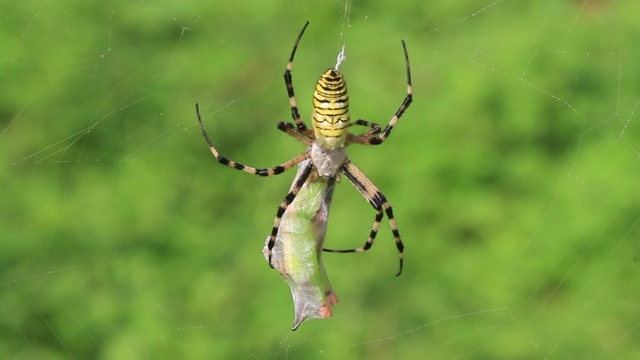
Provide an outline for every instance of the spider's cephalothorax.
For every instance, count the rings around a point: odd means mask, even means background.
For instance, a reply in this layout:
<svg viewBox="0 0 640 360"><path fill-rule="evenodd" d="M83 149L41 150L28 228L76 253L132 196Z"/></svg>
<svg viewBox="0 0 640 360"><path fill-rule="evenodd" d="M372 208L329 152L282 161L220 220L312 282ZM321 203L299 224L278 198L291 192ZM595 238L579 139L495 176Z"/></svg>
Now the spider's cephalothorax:
<svg viewBox="0 0 640 360"><path fill-rule="evenodd" d="M317 181L328 181L334 184L339 175L344 175L375 209L376 213L375 219L368 237L364 245L356 248L340 250L322 249L329 252L360 252L370 249L376 237L383 215L387 215L399 254L400 266L397 276L401 274L403 266L403 245L391 207L386 198L366 176L346 155L346 147L352 144L379 145L388 138L394 126L412 102L412 88L409 58L405 43L402 41L406 66L407 86L406 97L383 130L378 124L359 119L350 123L349 110L349 99L343 75L335 68L329 69L322 74L314 92L312 122L313 130L308 128L300 116L294 91L291 72L294 56L301 38L309 23L307 21L296 40L284 76L292 116L294 123L280 121L277 128L307 145L306 151L279 165L271 168L258 168L246 166L221 156L210 140L205 130L197 103L196 109L202 132L213 154L219 163L236 169L261 176L278 175L297 165L301 167L288 193L278 209L271 233L267 241L266 253L270 266L276 240L283 216L305 184ZM348 132L349 128L355 125L369 127L368 131L358 135Z"/></svg>
<svg viewBox="0 0 640 360"><path fill-rule="evenodd" d="M313 96L313 107L312 122L316 143L320 146L327 149L336 149L344 146L350 125L349 106L349 98L346 83L342 74L337 70L332 68L323 73L320 79L317 83Z"/></svg>

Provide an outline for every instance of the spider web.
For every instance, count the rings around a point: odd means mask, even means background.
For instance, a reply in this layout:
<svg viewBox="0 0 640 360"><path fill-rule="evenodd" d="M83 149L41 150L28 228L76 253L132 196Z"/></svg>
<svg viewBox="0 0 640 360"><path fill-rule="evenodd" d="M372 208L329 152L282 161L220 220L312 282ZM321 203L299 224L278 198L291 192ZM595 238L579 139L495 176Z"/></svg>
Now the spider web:
<svg viewBox="0 0 640 360"><path fill-rule="evenodd" d="M280 358L528 358L636 358L640 355L638 250L640 169L638 7L635 1L485 1L476 3L332 1L206 4L188 1L179 4L117 1L108 4L63 6L45 1L2 3L2 87L0 91L0 176L5 189L0 197L0 356L13 359ZM343 48L340 68L349 83L352 116L385 124L399 106L406 89L401 39L406 41L412 65L414 102L382 147L349 147L349 155L390 199L406 246L404 275L395 279L396 253L387 223L383 223L373 250L363 254L324 254L325 265L340 300L332 319L308 321L292 334L293 311L288 287L262 260L261 245L293 174L269 178L250 177L216 165L199 131L193 104L199 102L208 131L223 154L248 165L273 166L304 150L274 129L277 120L288 120L289 111L282 75L296 35L306 20L312 21L297 52L292 72L300 110L307 121L313 84ZM358 246L365 241L375 213L345 181L336 189L326 247Z"/></svg>

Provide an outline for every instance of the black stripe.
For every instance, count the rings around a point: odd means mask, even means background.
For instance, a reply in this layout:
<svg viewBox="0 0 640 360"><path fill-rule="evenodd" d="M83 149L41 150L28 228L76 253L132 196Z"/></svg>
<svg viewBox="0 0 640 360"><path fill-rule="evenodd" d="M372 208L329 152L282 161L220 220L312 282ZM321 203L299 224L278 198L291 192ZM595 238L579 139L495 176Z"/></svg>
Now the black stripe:
<svg viewBox="0 0 640 360"><path fill-rule="evenodd" d="M329 109L325 108L315 107L314 109L316 114L317 114L323 117L336 118L338 118L337 121L342 121L344 122L348 120L341 117L348 113L348 110L343 111L342 112L340 108L336 109ZM317 120L320 122L326 122L326 120L321 120L323 121ZM331 121L331 123L335 123L335 121Z"/></svg>
<svg viewBox="0 0 640 360"><path fill-rule="evenodd" d="M374 137L372 138L371 138L369 143L372 145L378 145L382 143L383 141L384 140L378 137Z"/></svg>
<svg viewBox="0 0 640 360"><path fill-rule="evenodd" d="M318 81L318 85L321 89L321 90L333 92L347 92L343 89L345 89L346 82L340 82L332 84L327 83L323 81Z"/></svg>
<svg viewBox="0 0 640 360"><path fill-rule="evenodd" d="M339 102L343 103L343 105L339 107L344 107L344 108L348 107L349 98L346 94L341 96L332 96L327 94L323 94L316 91L313 97L315 101L322 103L335 103ZM316 96L317 93L319 95L323 97L320 97Z"/></svg>
<svg viewBox="0 0 640 360"><path fill-rule="evenodd" d="M380 191L376 191L376 193L374 196L376 199L381 205L387 201L385 197ZM387 211L387 215L389 218L393 218L393 216L392 211L390 214L389 210L391 209L390 207L386 209Z"/></svg>
<svg viewBox="0 0 640 360"><path fill-rule="evenodd" d="M322 127L321 125L329 122L325 121L317 121L316 119L316 122L315 127L320 130L323 131L334 131L343 130L348 128L348 126L336 127L338 126L333 126L331 125L336 125L340 123L336 123L332 124L328 127Z"/></svg>
<svg viewBox="0 0 640 360"><path fill-rule="evenodd" d="M330 78L324 77L319 80L320 84L328 86L344 86L345 82L343 78Z"/></svg>
<svg viewBox="0 0 640 360"><path fill-rule="evenodd" d="M326 104L331 103L331 101L327 99L322 99L315 96L315 93L314 95L314 100L322 104Z"/></svg>
<svg viewBox="0 0 640 360"><path fill-rule="evenodd" d="M239 170L243 170L245 167L244 165L237 163L234 162L233 165L234 168Z"/></svg>
<svg viewBox="0 0 640 360"><path fill-rule="evenodd" d="M277 175L283 173L285 170L284 166L280 165L277 166L271 169L265 169L266 168L256 169L255 175L264 176ZM269 170L273 170L272 171L271 174Z"/></svg>

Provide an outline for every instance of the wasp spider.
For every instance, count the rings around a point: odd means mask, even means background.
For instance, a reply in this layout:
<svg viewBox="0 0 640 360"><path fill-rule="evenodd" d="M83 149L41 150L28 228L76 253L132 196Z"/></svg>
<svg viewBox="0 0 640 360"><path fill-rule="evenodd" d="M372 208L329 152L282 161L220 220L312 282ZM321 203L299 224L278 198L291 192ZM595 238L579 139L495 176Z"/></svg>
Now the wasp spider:
<svg viewBox="0 0 640 360"><path fill-rule="evenodd" d="M296 40L284 74L285 81L294 123L279 121L277 128L307 145L306 151L279 165L271 168L258 168L246 166L221 156L206 133L197 104L196 111L203 135L211 151L219 163L242 171L262 176L278 175L308 159L311 160L303 171L297 176L284 200L278 208L267 247L269 263L272 267L271 258L282 217L306 181L314 181L320 177L327 179L336 178L343 174L376 210L376 216L369 235L363 246L350 249L322 249L328 252L344 253L365 251L371 248L376 237L383 214L387 215L399 255L400 266L397 275L401 274L403 267L403 245L394 217L392 208L386 198L378 189L346 155L345 148L352 144L379 145L386 140L397 122L412 102L412 91L411 76L408 53L404 41L402 43L406 65L407 91L405 99L383 130L378 124L359 119L351 123L349 111L349 98L345 81L341 72L336 68L331 68L325 71L316 85L313 97L312 129L308 128L305 123L301 120L294 91L291 72L294 56L300 41L309 23L307 21ZM355 125L367 126L371 129L359 135L348 132L349 128Z"/></svg>

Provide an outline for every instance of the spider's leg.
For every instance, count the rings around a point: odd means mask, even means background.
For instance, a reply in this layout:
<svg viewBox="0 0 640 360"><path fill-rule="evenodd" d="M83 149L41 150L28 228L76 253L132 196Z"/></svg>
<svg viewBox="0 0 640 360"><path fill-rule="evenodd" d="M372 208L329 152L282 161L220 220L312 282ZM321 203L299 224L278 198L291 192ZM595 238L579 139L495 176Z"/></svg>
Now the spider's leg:
<svg viewBox="0 0 640 360"><path fill-rule="evenodd" d="M298 131L298 130L294 124L282 121L277 123L277 128L281 131L285 133L308 146L310 146L313 144L314 138L310 138L310 137Z"/></svg>
<svg viewBox="0 0 640 360"><path fill-rule="evenodd" d="M408 52L404 41L402 41L406 65L407 81L407 94L401 105L383 131L378 134L372 134L372 131L358 136L353 136L351 143L375 145L381 144L390 134L393 128L397 122L410 105L412 102L412 90L411 75Z"/></svg>
<svg viewBox="0 0 640 360"><path fill-rule="evenodd" d="M305 123L301 120L294 91L291 72L293 60L298 46L302 36L304 32L309 24L308 20L303 27L295 42L294 46L285 70L284 77L285 83L287 90L288 95L291 108L292 117L296 124L298 132L308 137L313 137L313 131L307 127Z"/></svg>
<svg viewBox="0 0 640 360"><path fill-rule="evenodd" d="M221 156L217 150L213 145L207 134L200 115L198 103L196 106L197 117L204 137L211 151L219 163L245 172L262 176L271 176L280 174L293 167L309 157L309 152L307 151L277 166L270 168L258 168L247 166Z"/></svg>
<svg viewBox="0 0 640 360"><path fill-rule="evenodd" d="M363 119L359 119L355 121L349 126L363 126L370 127L371 129L365 133L364 133L360 136L364 136L366 134L378 135L381 131L381 127L376 123L367 121Z"/></svg>
<svg viewBox="0 0 640 360"><path fill-rule="evenodd" d="M369 237L363 246L357 248L341 250L329 249L324 249L322 251L343 253L352 252L359 252L369 250L372 246L375 240L383 215L383 208L389 220L389 221L399 254L399 270L396 276L401 275L403 268L403 252L404 248L394 216L392 208L386 198L370 180L350 160L346 160L345 164L341 167L341 171L348 179L369 202L373 206L376 211L376 215Z"/></svg>
<svg viewBox="0 0 640 360"><path fill-rule="evenodd" d="M376 123L367 121L362 119L358 119L350 124L350 126L365 126L371 129L359 135L350 134L352 133L347 134L346 146L356 143L365 145L369 144L366 140L376 135L380 134L382 128Z"/></svg>
<svg viewBox="0 0 640 360"><path fill-rule="evenodd" d="M302 187L311 174L315 167L310 160L309 163L306 167L295 180L289 192L286 196L283 202L279 205L273 227L267 244L269 265L273 268L274 267L271 261L273 253L273 249L275 245L282 217L289 206L294 200Z"/></svg>

